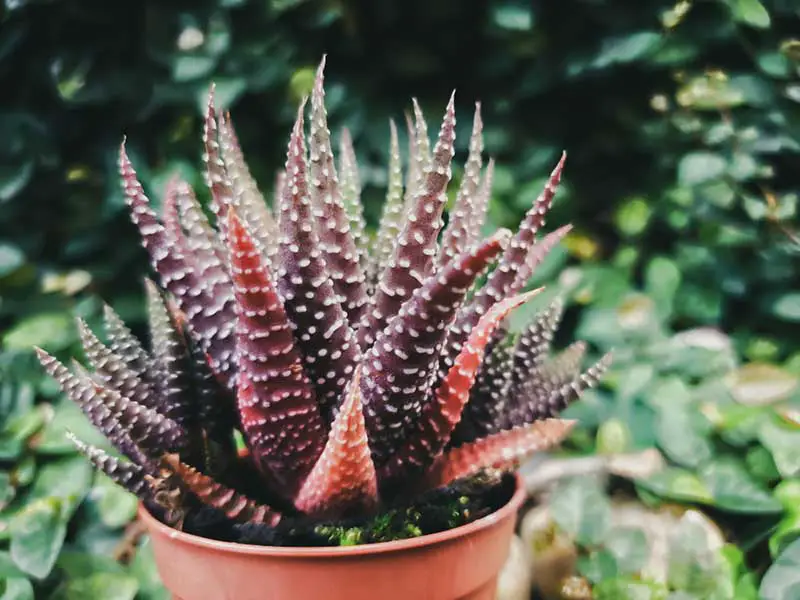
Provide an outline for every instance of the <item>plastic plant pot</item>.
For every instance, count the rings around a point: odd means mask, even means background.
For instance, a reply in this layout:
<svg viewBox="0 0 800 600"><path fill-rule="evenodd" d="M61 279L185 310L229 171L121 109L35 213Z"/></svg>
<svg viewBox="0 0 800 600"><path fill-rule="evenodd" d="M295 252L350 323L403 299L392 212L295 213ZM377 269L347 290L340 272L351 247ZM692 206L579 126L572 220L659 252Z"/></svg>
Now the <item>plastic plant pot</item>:
<svg viewBox="0 0 800 600"><path fill-rule="evenodd" d="M498 575L507 557L518 511L524 500L526 491L518 477L516 489L508 503L490 515L454 529L406 540L346 547L271 547L223 542L182 533L160 522L141 506L139 514L151 537L158 570L164 584L176 600L494 600Z"/></svg>

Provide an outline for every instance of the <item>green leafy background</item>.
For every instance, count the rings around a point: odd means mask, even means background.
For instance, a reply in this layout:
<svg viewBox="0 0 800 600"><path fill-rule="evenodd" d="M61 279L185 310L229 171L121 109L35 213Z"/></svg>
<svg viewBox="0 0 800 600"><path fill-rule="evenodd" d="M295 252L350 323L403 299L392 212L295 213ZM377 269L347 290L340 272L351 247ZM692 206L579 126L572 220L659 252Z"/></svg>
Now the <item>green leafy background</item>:
<svg viewBox="0 0 800 600"><path fill-rule="evenodd" d="M65 427L100 442L77 410L63 401L35 363L30 347L36 343L64 358L77 353L74 314L96 322L102 298L141 331L144 254L126 216L114 166L116 149L124 134L146 184L156 195L175 171L200 187L200 111L210 80L216 81L218 102L230 109L256 177L268 190L280 159L296 103L310 89L314 66L326 51L330 118L335 132L347 124L354 136L362 167L369 223L375 226L385 181L389 115L399 120L415 95L433 121L438 118L452 88L457 88L459 153L465 150L472 102L482 100L488 152L499 160L490 218L493 225L515 226L563 148L569 153L565 180L550 222L573 222L577 229L541 271L541 282L566 290L571 302L560 344L581 335L597 352L614 347L617 363L605 386L571 409L582 422L565 451L580 454L658 447L670 465L647 480L629 482L631 494L650 507L670 501L702 509L721 526L731 547L703 564L725 582L717 598L768 598L798 598L800 508L800 396L800 259L797 211L800 155L800 7L795 0L675 0L536 2L509 0L376 2L336 0L5 0L0 19L0 494L0 598L162 598L146 541L135 542L135 502L79 460L63 436ZM597 598L710 597L686 575L661 586L630 583L642 579L623 551L642 543L637 533L604 531L601 497L609 490L573 488L556 521L586 549L580 573L594 584Z"/></svg>

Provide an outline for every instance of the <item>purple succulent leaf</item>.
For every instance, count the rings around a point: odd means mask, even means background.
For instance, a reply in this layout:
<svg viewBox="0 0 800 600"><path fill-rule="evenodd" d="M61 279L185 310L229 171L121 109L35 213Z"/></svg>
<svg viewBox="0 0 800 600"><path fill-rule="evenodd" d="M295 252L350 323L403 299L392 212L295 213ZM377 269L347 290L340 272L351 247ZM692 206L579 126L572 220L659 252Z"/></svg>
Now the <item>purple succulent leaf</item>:
<svg viewBox="0 0 800 600"><path fill-rule="evenodd" d="M84 370L78 367L75 373L70 372L64 365L42 350L37 348L39 360L49 375L56 380L63 392L80 407L92 423L114 443L115 439L125 441L125 435L146 452L153 453L175 448L183 448L186 443L186 434L176 423L153 410L124 397L114 390L104 387ZM125 452L121 446L120 451Z"/></svg>
<svg viewBox="0 0 800 600"><path fill-rule="evenodd" d="M355 336L346 314L337 297L333 283L327 272L325 259L319 249L319 241L314 225L311 200L306 186L307 174L303 136L303 116L301 107L295 124L287 154L286 169L287 179L280 205L279 221L280 239L280 268L277 274L280 294L294 329L294 335L304 360L304 367L315 386L323 417L326 423L331 422L345 385L350 379L360 356Z"/></svg>
<svg viewBox="0 0 800 600"><path fill-rule="evenodd" d="M87 358L103 385L117 391L123 396L154 409L158 409L158 397L150 382L128 367L126 360L116 354L109 348L103 344L91 330L83 319L77 318L77 325L79 336Z"/></svg>
<svg viewBox="0 0 800 600"><path fill-rule="evenodd" d="M205 182L211 192L211 209L215 216L221 240L225 242L227 236L226 225L224 218L228 209L235 204L235 195L229 175L225 167L225 163L222 157L219 139L219 129L215 104L215 87L213 83L209 90L204 121L203 135L204 151L203 157Z"/></svg>
<svg viewBox="0 0 800 600"><path fill-rule="evenodd" d="M123 358L128 369L140 377L147 377L147 368L149 361L148 355L139 341L114 310L108 304L103 305L103 317L104 327L109 348L115 355Z"/></svg>
<svg viewBox="0 0 800 600"><path fill-rule="evenodd" d="M402 305L423 283L433 269L437 248L437 238L442 226L442 214L446 201L446 188L451 176L451 163L454 152L455 122L454 94L448 103L431 164L426 168L424 189L415 197L413 207L408 211L407 219L394 247L392 256L385 270L381 273L371 309L358 329L359 345L364 351L370 347L391 316L396 314Z"/></svg>
<svg viewBox="0 0 800 600"><path fill-rule="evenodd" d="M324 71L325 61L324 57L318 68L311 98L309 157L309 190L319 237L319 245L322 250L330 279L352 326L359 323L368 305L365 277L359 261L359 253L352 234L349 219L344 206L333 154L324 103Z"/></svg>
<svg viewBox="0 0 800 600"><path fill-rule="evenodd" d="M580 397L584 391L596 385L611 363L611 353L607 354L582 373L569 376L570 372L575 373L574 362L581 349L573 345L563 357L561 362L551 366L548 374L531 377L520 385L515 404L505 415L504 428L520 425L555 416Z"/></svg>
<svg viewBox="0 0 800 600"><path fill-rule="evenodd" d="M286 494L293 495L310 471L323 449L326 428L321 416L312 384L304 372L302 361L294 341L291 324L272 281L271 276L249 232L231 209L228 218L230 258L237 308L236 333L239 368L238 407L245 436L257 466L276 480Z"/></svg>
<svg viewBox="0 0 800 600"><path fill-rule="evenodd" d="M472 132L469 145L469 154L465 165L463 178L457 194L453 209L450 213L450 218L443 234L441 251L439 255L440 266L446 264L466 248L470 247L470 227L476 207L482 162L483 140L482 133L483 125L480 113L480 103L476 103Z"/></svg>
<svg viewBox="0 0 800 600"><path fill-rule="evenodd" d="M441 271L431 275L400 308L397 314L391 318L363 359L362 395L373 457L378 468L382 467L413 427L423 410L423 404L434 382L440 349L445 338L448 325L452 320L467 291L478 276L502 250L510 232L502 230L472 250L461 254Z"/></svg>
<svg viewBox="0 0 800 600"><path fill-rule="evenodd" d="M147 476L156 473L156 468L154 464L150 464L149 468L130 462L125 461L110 455L102 449L84 442L79 439L71 432L67 430L66 435L78 450L82 454L99 470L120 486L142 499L148 499L151 494L151 488Z"/></svg>

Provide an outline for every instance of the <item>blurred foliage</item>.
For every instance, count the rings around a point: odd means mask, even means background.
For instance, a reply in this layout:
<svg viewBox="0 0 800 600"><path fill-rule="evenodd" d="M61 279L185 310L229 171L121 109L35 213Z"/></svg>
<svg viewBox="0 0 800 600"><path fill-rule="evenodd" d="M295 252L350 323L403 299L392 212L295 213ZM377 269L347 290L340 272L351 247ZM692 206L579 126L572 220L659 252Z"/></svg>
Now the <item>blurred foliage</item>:
<svg viewBox="0 0 800 600"><path fill-rule="evenodd" d="M569 452L578 455L618 455L656 448L666 460L663 467L629 481L611 480L614 502L633 497L648 508L674 514L677 505L699 508L712 520L704 529L691 516L677 522L668 543L666 572L660 580L651 580L645 571L648 541L643 529L613 526L612 503L603 488L586 477L568 481L556 489L548 502L554 523L581 549L576 571L594 585L596 597L620 600L639 598L739 600L757 599L757 583L773 562L800 539L800 353L781 363L741 360L730 337L716 328L704 327L673 331L680 273L671 259L655 256L646 267L645 286L638 290L633 283L633 270L622 251L608 263L567 267L560 272L560 292L576 301L570 312L576 317L576 336L592 343L600 352L614 348L615 362L599 389L592 390L563 414L579 421L579 428L570 440ZM774 598L793 598L797 592L797 576L778 575L780 568L772 566L773 574L765 582ZM557 270L560 261L555 257L545 268ZM708 526L719 530L709 538ZM533 304L518 311L537 309ZM524 314L514 315L522 324Z"/></svg>
<svg viewBox="0 0 800 600"><path fill-rule="evenodd" d="M516 224L564 147L570 152L564 183L552 222L577 224L559 258L574 265L559 277L585 311L571 310L565 334L580 333L598 347L615 346L618 366L608 387L575 408L586 424L574 439L580 451L656 444L674 463L666 479L636 482L636 490L646 501L668 498L728 514L734 507L751 529L735 535L756 574L784 547L785 563L796 562L797 503L796 404L800 310L796 166L800 152L800 8L795 0L677 0L538 2L502 0L407 2L279 0L4 0L0 24L0 419L0 598L89 598L152 598L158 593L145 552L125 567L110 559L135 506L77 459L62 434L67 426L88 436L86 421L42 377L29 348L36 343L65 358L77 352L73 314L95 321L102 297L135 324L142 322L141 282L146 260L126 215L115 172L115 150L124 134L144 182L157 194L175 171L200 187L200 112L209 81L216 81L218 102L230 108L257 179L269 190L298 99L309 91L315 63L328 51L328 97L332 125L350 127L361 159L369 222L375 224L386 176L389 114L399 119L415 94L432 121L438 118L451 88L458 88L459 151L465 151L471 103L482 100L488 152L499 160L490 218L492 226ZM778 562L765 582L782 581Z"/></svg>

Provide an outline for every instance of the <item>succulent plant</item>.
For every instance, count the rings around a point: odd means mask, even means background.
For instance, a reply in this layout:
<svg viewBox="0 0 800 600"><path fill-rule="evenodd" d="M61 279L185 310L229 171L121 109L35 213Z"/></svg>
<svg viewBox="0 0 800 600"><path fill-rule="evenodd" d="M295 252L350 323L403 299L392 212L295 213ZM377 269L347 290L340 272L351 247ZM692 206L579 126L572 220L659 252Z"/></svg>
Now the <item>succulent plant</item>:
<svg viewBox="0 0 800 600"><path fill-rule="evenodd" d="M564 167L563 156L515 235L505 229L486 237L483 230L494 165L482 166L482 124L477 104L464 175L445 229L443 225L454 150L455 124L454 100L451 96L433 149L419 104L408 118L409 152L404 179L397 130L391 122L389 181L379 232L369 240L361 210L357 164L349 133L342 134L338 165L334 158L324 103L322 59L311 96L309 136L305 134L303 101L289 141L285 168L277 179L272 210L250 175L229 116L216 110L212 87L204 126L204 159L213 225L187 183L174 179L166 188L160 215L151 207L122 144L119 163L127 203L161 285L146 281L151 340L148 352L111 309L105 308L106 344L81 321L78 325L91 371L75 363L71 370L40 349L41 364L119 452L119 457L74 440L95 466L151 506L165 508L168 522L178 525L191 506L208 506L236 522L274 526L292 515L324 520L375 512L399 499L445 487L488 468L509 469L526 456L561 442L573 425L556 414L601 376L609 356L581 372L582 343L551 357L550 346L562 309L556 301L517 337L509 334L507 315L539 291L522 292L536 267L570 228L540 235ZM239 430L248 451L237 453L234 432Z"/></svg>

